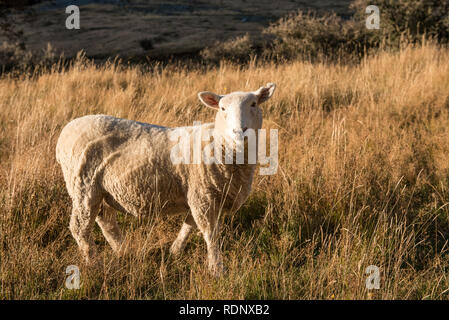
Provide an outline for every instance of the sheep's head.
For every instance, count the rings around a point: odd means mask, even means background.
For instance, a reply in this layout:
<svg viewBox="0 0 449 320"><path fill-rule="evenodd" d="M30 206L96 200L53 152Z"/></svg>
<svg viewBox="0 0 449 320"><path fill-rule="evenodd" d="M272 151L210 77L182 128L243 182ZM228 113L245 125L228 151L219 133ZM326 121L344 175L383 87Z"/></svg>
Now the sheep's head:
<svg viewBox="0 0 449 320"><path fill-rule="evenodd" d="M202 103L209 107L217 110L215 122L215 127L222 135L225 139L234 143L238 143L242 141L242 137L246 130L251 129L257 133L257 130L261 128L262 124L262 112L259 105L271 98L277 86L273 83L268 83L267 85L260 88L256 91L252 92L235 92L225 95L220 95L210 92L200 92L198 95Z"/></svg>

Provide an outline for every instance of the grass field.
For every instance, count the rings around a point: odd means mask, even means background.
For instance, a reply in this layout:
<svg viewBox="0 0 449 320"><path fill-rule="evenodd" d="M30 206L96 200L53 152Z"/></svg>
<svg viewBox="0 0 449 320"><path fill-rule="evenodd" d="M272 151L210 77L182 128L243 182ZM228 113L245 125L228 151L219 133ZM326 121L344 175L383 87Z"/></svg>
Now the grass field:
<svg viewBox="0 0 449 320"><path fill-rule="evenodd" d="M449 207L449 51L425 45L417 48L409 47L395 53L383 53L366 59L360 65L346 66L293 62L286 64L253 64L241 67L226 63L207 71L189 70L169 66L150 73L142 73L135 67L112 65L97 67L80 58L73 67L62 72L52 71L30 79L4 76L0 82L0 297L4 299L186 299L447 299L449 294L448 264ZM256 176L250 198L237 215L225 219L223 248L226 273L222 278L213 278L207 272L205 243L199 234L193 235L184 255L177 260L168 257L168 248L182 222L183 216L134 219L120 214L120 223L127 236L125 255L116 259L97 227L95 237L102 253L102 264L94 268L84 266L68 227L71 205L55 155L55 144L62 127L73 118L88 114L101 113L169 126L190 125L195 121L212 121L214 113L199 104L197 92L206 90L224 93L239 90L253 90L270 81L277 83L275 95L264 107L264 128L279 128L279 153L280 167L276 176ZM66 266L80 265L82 287L78 290L65 289ZM381 274L380 290L368 291L365 286L365 269L370 265L379 266Z"/></svg>

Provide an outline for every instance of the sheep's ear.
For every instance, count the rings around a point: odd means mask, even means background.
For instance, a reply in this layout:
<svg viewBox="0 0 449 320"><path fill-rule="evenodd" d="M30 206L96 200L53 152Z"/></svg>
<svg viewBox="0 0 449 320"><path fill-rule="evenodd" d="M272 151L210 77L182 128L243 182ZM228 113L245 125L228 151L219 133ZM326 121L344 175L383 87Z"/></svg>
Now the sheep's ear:
<svg viewBox="0 0 449 320"><path fill-rule="evenodd" d="M275 90L276 86L274 83L267 83L267 85L260 88L255 92L254 92L257 97L258 101L258 104L262 103L270 99L273 94Z"/></svg>
<svg viewBox="0 0 449 320"><path fill-rule="evenodd" d="M202 103L207 106L214 109L218 109L219 107L219 100L223 97L221 96L211 92L201 92L197 94L199 98Z"/></svg>

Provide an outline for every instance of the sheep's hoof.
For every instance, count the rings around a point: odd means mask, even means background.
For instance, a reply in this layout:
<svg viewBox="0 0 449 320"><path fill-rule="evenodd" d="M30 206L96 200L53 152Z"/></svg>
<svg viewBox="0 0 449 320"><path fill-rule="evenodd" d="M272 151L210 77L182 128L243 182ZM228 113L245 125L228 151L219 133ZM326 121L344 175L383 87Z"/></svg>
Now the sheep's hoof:
<svg viewBox="0 0 449 320"><path fill-rule="evenodd" d="M87 252L83 253L83 259L86 265L86 266L91 267L98 265L98 264L100 260L98 255L97 254L95 249L91 249Z"/></svg>
<svg viewBox="0 0 449 320"><path fill-rule="evenodd" d="M125 247L123 243L121 243L121 244L113 248L112 249L114 253L114 255L118 258L120 258L124 256L126 252Z"/></svg>
<svg viewBox="0 0 449 320"><path fill-rule="evenodd" d="M214 264L209 263L209 267L208 268L210 273L215 277L219 277L223 275L225 271L225 269L222 262L218 262L220 263L212 263Z"/></svg>
<svg viewBox="0 0 449 320"><path fill-rule="evenodd" d="M178 258L182 253L183 249L175 240L171 246L169 250L170 255L174 257L174 258Z"/></svg>

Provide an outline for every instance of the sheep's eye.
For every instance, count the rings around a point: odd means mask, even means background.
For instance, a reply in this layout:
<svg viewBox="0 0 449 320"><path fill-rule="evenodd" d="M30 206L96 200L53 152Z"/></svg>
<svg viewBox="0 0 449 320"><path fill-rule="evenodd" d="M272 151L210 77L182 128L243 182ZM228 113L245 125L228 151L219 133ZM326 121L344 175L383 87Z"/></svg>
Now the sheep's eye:
<svg viewBox="0 0 449 320"><path fill-rule="evenodd" d="M224 107L220 107L221 110L224 111L225 111L225 108Z"/></svg>
<svg viewBox="0 0 449 320"><path fill-rule="evenodd" d="M256 106L256 102L253 102L251 105L251 107L255 107Z"/></svg>

